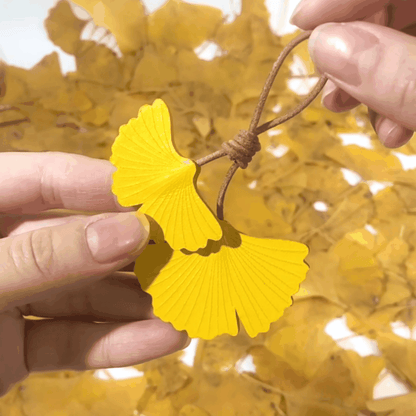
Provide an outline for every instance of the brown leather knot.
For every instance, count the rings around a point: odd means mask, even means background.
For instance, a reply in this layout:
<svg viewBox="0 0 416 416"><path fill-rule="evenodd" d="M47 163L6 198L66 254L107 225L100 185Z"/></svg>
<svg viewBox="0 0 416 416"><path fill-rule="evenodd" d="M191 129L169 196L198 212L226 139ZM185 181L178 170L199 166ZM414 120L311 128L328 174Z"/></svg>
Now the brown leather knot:
<svg viewBox="0 0 416 416"><path fill-rule="evenodd" d="M261 146L257 135L253 133L246 130L240 130L238 134L233 138L235 139L223 143L222 147L227 154L229 158L237 163L240 168L245 169L251 161L253 156L261 149Z"/></svg>

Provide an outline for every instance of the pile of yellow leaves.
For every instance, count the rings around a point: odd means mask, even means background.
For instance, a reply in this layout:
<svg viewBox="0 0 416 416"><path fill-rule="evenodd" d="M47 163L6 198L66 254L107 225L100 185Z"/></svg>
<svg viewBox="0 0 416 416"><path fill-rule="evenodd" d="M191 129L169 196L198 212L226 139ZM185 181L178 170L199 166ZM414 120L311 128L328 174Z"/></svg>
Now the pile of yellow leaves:
<svg viewBox="0 0 416 416"><path fill-rule="evenodd" d="M416 400L416 341L397 336L390 325L397 321L411 329L416 325L416 169L404 170L396 155L381 145L373 132L362 105L349 113L335 114L324 109L316 99L303 113L260 138L262 147L246 170L237 172L227 192L224 217L238 230L250 236L297 241L309 246L309 271L294 302L268 332L251 339L243 330L236 336L223 335L210 341L199 341L192 368L181 361L181 352L137 367L145 376L123 381L98 380L92 373L64 372L32 375L0 400L0 416L110 415L177 416L235 416L239 415L280 416L353 416L357 415L394 416L412 415ZM170 110L175 145L182 158L196 159L215 151L241 129L247 128L264 82L278 53L297 33L279 37L271 32L268 23L269 16L262 0L244 0L241 14L231 23L224 23L220 10L169 0L164 7L147 16L139 0L79 0L75 2L89 11L95 23L114 33L123 56L119 58L107 46L80 38L86 22L75 17L67 0L62 0L51 10L45 25L51 41L76 58L77 71L62 76L57 54L51 54L29 71L4 64L0 68L0 151L32 151L57 150L108 159L120 126L137 116L138 108L161 97ZM300 56L312 72L306 41L293 52L276 79L261 122L274 118L277 104L282 115L303 99L288 88L294 54ZM351 350L343 350L325 331L326 324L340 316L357 336L362 335L376 342L381 353L364 357ZM230 161L223 158L204 167L198 177L198 189L211 209L215 207L217 193ZM373 389L383 368L391 372L412 391L408 395L372 401ZM214 42L224 52L210 61L200 60L193 50L206 41ZM371 149L342 143L339 134L360 132L370 137ZM353 187L346 179L349 170L358 173L363 180ZM416 154L412 142L398 150L406 156ZM241 370L241 362L251 360L256 370ZM371 181L384 182L387 186L377 193ZM325 210L315 208L320 200L326 204Z"/></svg>

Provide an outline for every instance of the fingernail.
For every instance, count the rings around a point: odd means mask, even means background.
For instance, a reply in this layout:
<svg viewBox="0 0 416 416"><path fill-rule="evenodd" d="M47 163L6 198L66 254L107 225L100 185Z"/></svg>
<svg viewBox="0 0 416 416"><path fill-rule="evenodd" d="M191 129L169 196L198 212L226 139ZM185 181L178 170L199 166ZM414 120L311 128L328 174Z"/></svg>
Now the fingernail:
<svg viewBox="0 0 416 416"><path fill-rule="evenodd" d="M397 124L390 119L382 118L381 121L377 121L375 126L380 140L383 144L385 146L389 148L396 148L401 146L405 144L409 141L413 134L413 132Z"/></svg>
<svg viewBox="0 0 416 416"><path fill-rule="evenodd" d="M396 125L390 129L384 137L384 145L387 147L396 147L400 146L401 137L403 132L401 127L397 125Z"/></svg>
<svg viewBox="0 0 416 416"><path fill-rule="evenodd" d="M289 22L294 25L298 25L297 19L301 13L302 9L304 9L304 6L306 2L307 4L307 0L302 0L296 7L294 10L290 19Z"/></svg>
<svg viewBox="0 0 416 416"><path fill-rule="evenodd" d="M135 212L133 213L122 213L102 214L102 218L89 224L86 229L86 236L89 248L95 260L100 263L109 263L138 255L147 243L149 234L150 227L145 215Z"/></svg>
<svg viewBox="0 0 416 416"><path fill-rule="evenodd" d="M320 26L312 32L308 45L310 54L319 72L351 85L356 86L361 85L363 73L372 73L373 69L378 63L381 58L381 45L377 37L363 28L351 23L327 23Z"/></svg>

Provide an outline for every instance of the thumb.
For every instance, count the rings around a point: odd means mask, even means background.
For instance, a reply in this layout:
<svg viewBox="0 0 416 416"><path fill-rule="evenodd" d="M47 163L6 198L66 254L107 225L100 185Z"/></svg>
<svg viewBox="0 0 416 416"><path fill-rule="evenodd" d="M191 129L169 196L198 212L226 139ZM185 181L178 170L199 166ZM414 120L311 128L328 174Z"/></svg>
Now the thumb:
<svg viewBox="0 0 416 416"><path fill-rule="evenodd" d="M148 242L149 234L149 223L143 214L129 212L127 213L107 213L85 218L61 225L42 228L22 234L0 239L0 310L17 306L45 298L49 290L63 288L68 285L83 284L86 278L102 277L132 262L144 249Z"/></svg>
<svg viewBox="0 0 416 416"><path fill-rule="evenodd" d="M379 114L389 119L394 123L412 131L416 130L416 38L390 28L367 22L356 21L345 23L327 23L317 27L313 32L309 41L309 51L318 71L324 74L340 88Z"/></svg>

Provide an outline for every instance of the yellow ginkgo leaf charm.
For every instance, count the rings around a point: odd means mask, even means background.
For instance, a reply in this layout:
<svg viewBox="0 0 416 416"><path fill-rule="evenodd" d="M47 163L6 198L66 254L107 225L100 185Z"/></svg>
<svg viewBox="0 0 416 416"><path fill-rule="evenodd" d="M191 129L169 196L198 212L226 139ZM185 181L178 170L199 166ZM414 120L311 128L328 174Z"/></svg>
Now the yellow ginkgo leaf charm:
<svg viewBox="0 0 416 416"><path fill-rule="evenodd" d="M291 296L299 290L300 283L305 279L308 267L304 260L308 252L308 247L298 242L257 238L240 233L225 221L219 221L224 234L220 241L209 241L206 247L193 253L186 250L174 251L165 243L149 245L136 261L135 272L143 289L153 297L154 314L164 321L169 322L178 330L186 330L190 337L210 339L225 333L233 335L238 334L237 313L249 336L254 337L261 332L267 332L271 322L276 321L292 302Z"/></svg>
<svg viewBox="0 0 416 416"><path fill-rule="evenodd" d="M130 120L127 125L122 126L112 148L112 155L109 161L118 168L113 175L113 183L112 190L122 206L130 206L142 204L139 211L149 215L159 224L163 231L165 239L174 250L184 249L195 250L206 246L208 239L219 240L222 236L221 228L216 218L196 192L195 184L198 166L191 160L180 156L176 151L172 142L170 119L167 107L161 99L156 99L152 106L146 105L140 108L138 117Z"/></svg>

